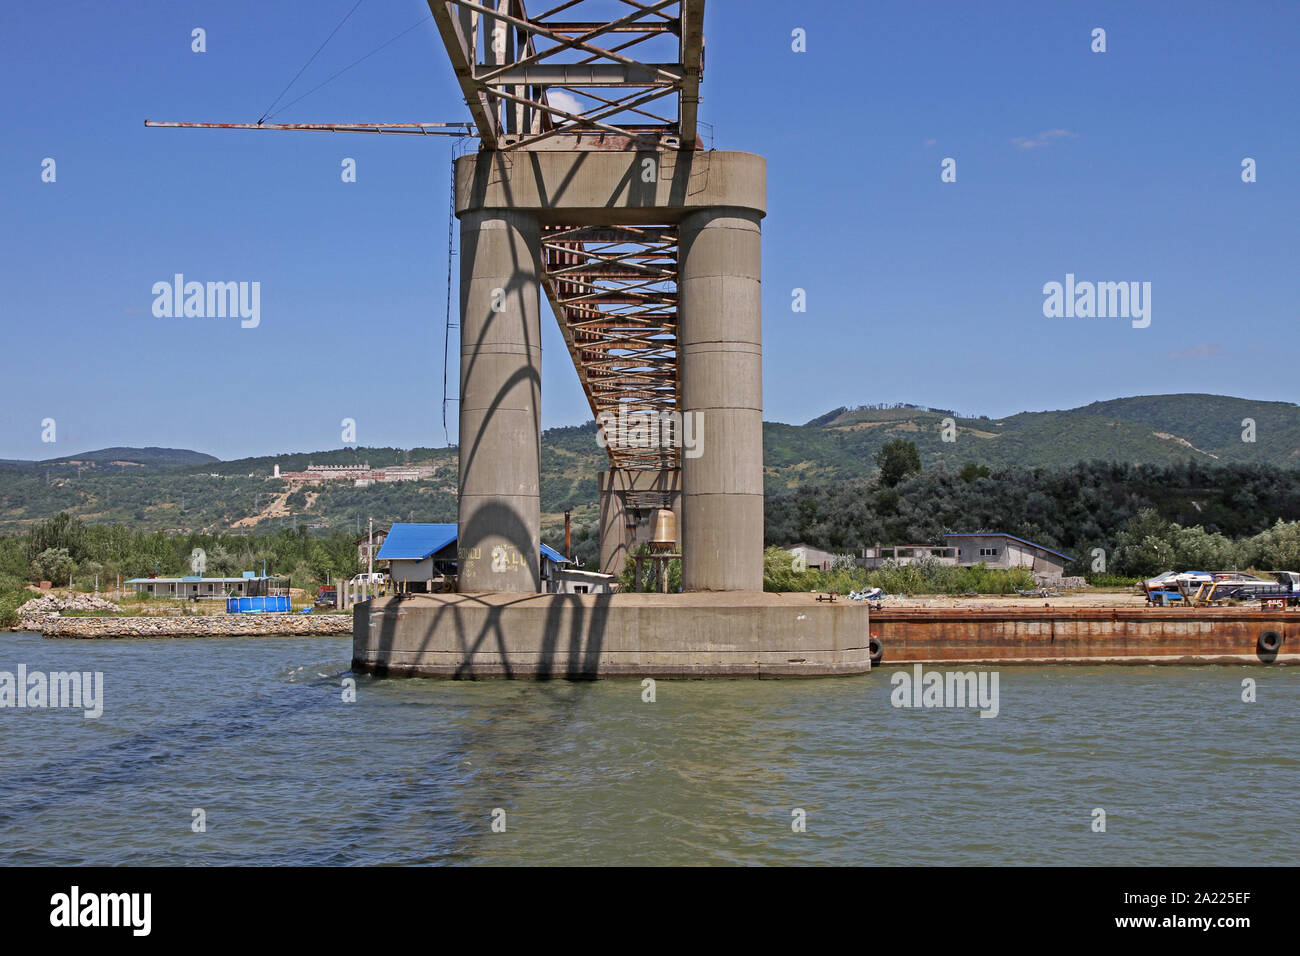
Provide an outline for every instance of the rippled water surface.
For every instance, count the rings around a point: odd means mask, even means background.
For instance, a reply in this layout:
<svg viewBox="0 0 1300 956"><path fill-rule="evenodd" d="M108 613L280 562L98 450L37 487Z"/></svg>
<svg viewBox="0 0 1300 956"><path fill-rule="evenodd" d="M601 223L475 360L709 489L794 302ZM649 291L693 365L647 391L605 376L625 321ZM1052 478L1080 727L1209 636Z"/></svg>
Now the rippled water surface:
<svg viewBox="0 0 1300 956"><path fill-rule="evenodd" d="M1300 710L1300 667L1006 667L1000 671L1000 714L984 720L973 710L906 710L890 706L892 666L857 678L791 681L659 681L655 703L645 703L636 680L472 683L357 677L357 702L343 703L341 683L349 674L350 640L317 638L55 642L27 634L0 634L0 669L103 671L105 710L97 721L73 711L0 709L0 859L7 863L154 864L339 864L420 863L1293 864L1300 861L1300 833L1293 813L1300 768L1294 725ZM1242 702L1242 679L1257 680L1257 702ZM207 832L191 832L193 809L206 811ZM1093 808L1106 810L1106 833L1092 832ZM807 831L791 831L795 808L806 811ZM505 812L506 832L491 831L496 808Z"/></svg>

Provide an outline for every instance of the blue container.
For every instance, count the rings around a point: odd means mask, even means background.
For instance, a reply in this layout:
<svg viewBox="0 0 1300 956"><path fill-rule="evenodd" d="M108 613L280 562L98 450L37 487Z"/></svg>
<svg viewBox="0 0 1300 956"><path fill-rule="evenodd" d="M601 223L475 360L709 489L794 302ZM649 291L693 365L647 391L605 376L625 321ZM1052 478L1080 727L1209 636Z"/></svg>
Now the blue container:
<svg viewBox="0 0 1300 956"><path fill-rule="evenodd" d="M290 599L288 595L272 595L270 596L255 596L231 597L227 599L227 612L232 614L241 613L254 613L271 612L286 613L290 611Z"/></svg>

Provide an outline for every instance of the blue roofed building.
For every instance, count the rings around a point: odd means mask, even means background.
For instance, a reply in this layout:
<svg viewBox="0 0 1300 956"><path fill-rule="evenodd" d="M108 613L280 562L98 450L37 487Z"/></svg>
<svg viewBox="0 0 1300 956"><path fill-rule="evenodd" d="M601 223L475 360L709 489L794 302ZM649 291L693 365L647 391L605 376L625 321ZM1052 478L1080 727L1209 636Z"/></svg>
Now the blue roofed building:
<svg viewBox="0 0 1300 956"><path fill-rule="evenodd" d="M456 523L395 523L391 527L375 559L389 562L390 576L399 591L422 593L444 590L448 579L456 574L458 527ZM544 591L555 591L559 580L558 572L571 561L548 546L541 543L539 556Z"/></svg>

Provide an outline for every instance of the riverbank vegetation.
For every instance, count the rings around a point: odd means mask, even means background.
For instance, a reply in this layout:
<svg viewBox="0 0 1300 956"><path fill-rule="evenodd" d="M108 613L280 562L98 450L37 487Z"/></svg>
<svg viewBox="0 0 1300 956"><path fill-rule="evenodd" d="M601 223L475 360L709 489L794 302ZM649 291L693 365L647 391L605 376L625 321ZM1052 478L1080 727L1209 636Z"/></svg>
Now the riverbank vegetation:
<svg viewBox="0 0 1300 956"><path fill-rule="evenodd" d="M16 626L18 618L18 608L33 596L26 588L24 583L16 580L0 580L0 629L11 629Z"/></svg>
<svg viewBox="0 0 1300 956"><path fill-rule="evenodd" d="M766 540L775 546L805 543L828 551L860 554L860 548L877 544L942 543L945 531L1001 530L1075 556L1076 561L1064 569L1067 575L1145 576L1171 569L1227 570L1246 567L1300 571L1300 473L1268 466L1246 465L1210 466L1186 464L1167 466L1083 462L1065 469L937 470L909 473L891 487L874 477L827 484L811 484L766 498Z"/></svg>
<svg viewBox="0 0 1300 956"><path fill-rule="evenodd" d="M930 561L886 567L869 571L846 561L837 561L828 572L812 568L795 571L792 553L774 545L766 549L764 556L764 590L791 592L812 591L846 593L879 587L888 594L949 594L1007 594L1036 587L1032 573L1027 568L991 569L985 566L957 567Z"/></svg>
<svg viewBox="0 0 1300 956"><path fill-rule="evenodd" d="M202 552L203 573L210 577L238 577L242 571L263 571L290 579L291 586L314 592L317 585L360 572L356 542L349 533L335 532L325 535L310 535L305 527L263 535L142 532L117 524L88 524L64 512L35 524L23 534L0 537L0 610L11 604L10 592L20 592L27 582L46 580L86 592L97 586L103 592L133 577L192 575L195 551Z"/></svg>
<svg viewBox="0 0 1300 956"><path fill-rule="evenodd" d="M880 544L941 544L946 531L1002 530L1076 557L1064 571L1103 587L1170 570L1300 570L1300 472L1267 464L1133 464L1093 461L1057 468L996 467L974 461L954 470L931 466L902 440L893 438L871 466L859 460L855 477L782 488L770 471L795 452L792 446L767 447L769 480L764 535L767 545L803 544L856 557L862 547ZM163 530L138 515L113 524L104 517L118 512L101 509L84 518L63 511L0 537L0 617L27 598L24 583L44 579L79 590L106 589L133 576L190 574L194 549L204 551L207 576L235 576L247 570L283 575L303 590L359 572L355 539L363 510L384 525L394 520L455 520L454 490L430 499L422 481L383 486L381 498L365 497L372 489L338 488L329 492L348 504L343 527L309 529L290 514L242 533ZM577 428L548 431L569 484L545 481L543 539L554 547L563 548L563 507L572 507L571 550L581 567L596 568L599 554L595 482L573 477L595 473L580 453L588 436ZM844 579L802 579L777 567L767 575L769 588L844 590L878 585L891 593L1005 593L1030 585L1022 580L976 579L973 570L911 572L884 568L875 579L848 565L833 572ZM193 517L187 508L165 517L178 523ZM180 500L192 502L212 499L184 492ZM11 520L24 510L7 498ZM257 494L266 495L266 483L257 478ZM221 480L255 481L230 473ZM130 475L100 477L127 482ZM672 567L670 589L680 578ZM189 474L185 480L217 480Z"/></svg>

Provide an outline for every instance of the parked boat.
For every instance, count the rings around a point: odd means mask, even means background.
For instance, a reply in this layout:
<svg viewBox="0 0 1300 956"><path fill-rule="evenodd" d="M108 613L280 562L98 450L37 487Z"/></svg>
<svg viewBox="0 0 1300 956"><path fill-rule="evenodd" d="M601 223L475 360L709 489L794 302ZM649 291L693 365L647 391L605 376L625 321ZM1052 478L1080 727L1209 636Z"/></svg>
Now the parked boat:
<svg viewBox="0 0 1300 956"><path fill-rule="evenodd" d="M1145 595L1149 604L1160 606L1187 600L1189 593L1194 593L1203 585L1213 585L1215 579L1213 573L1200 571L1188 571L1180 572L1168 571L1139 583L1138 587Z"/></svg>
<svg viewBox="0 0 1300 956"><path fill-rule="evenodd" d="M1174 603L1205 605L1258 600L1282 600L1289 604L1300 604L1300 572L1272 572L1271 579L1243 572L1170 571L1139 583L1139 589L1145 592L1149 604L1164 606Z"/></svg>

